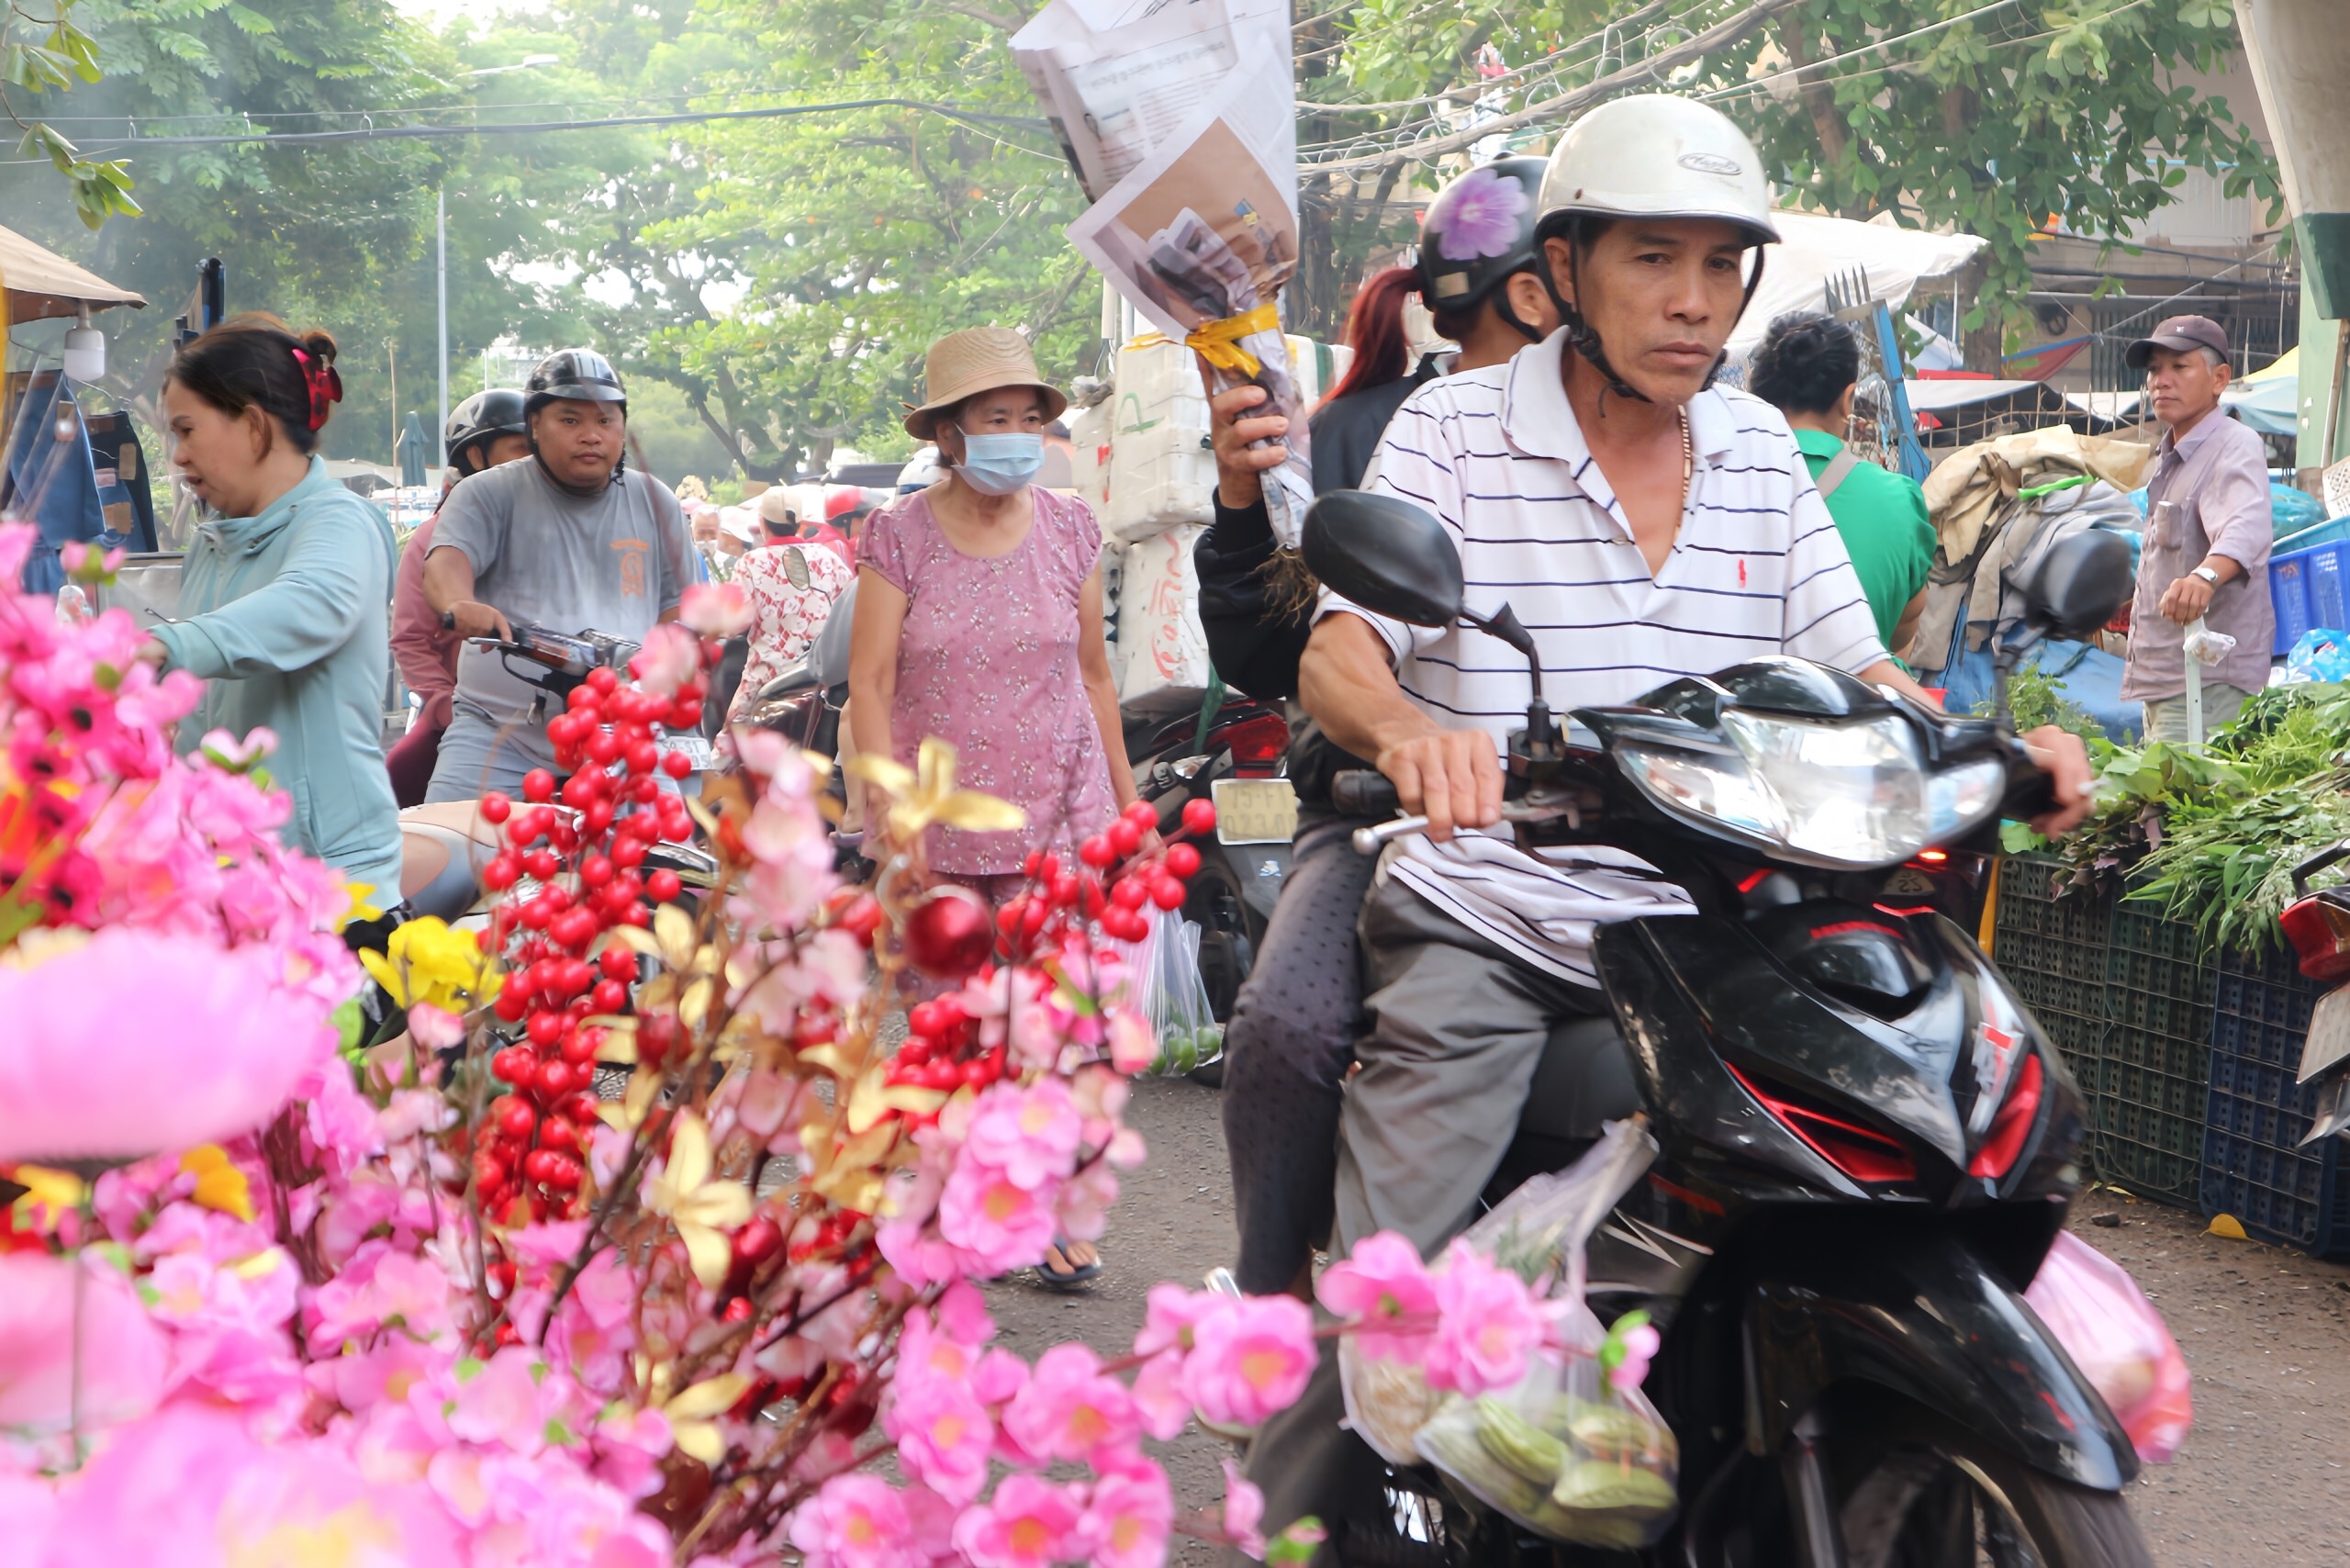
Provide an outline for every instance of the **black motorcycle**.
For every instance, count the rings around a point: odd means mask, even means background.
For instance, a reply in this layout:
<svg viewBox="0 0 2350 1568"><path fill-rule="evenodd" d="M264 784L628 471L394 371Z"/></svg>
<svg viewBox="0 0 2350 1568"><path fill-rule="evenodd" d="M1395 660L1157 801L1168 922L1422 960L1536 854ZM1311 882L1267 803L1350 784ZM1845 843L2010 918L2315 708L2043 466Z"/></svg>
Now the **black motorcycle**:
<svg viewBox="0 0 2350 1568"><path fill-rule="evenodd" d="M1181 825L1183 810L1193 800L1210 801L1219 811L1215 834L1195 842L1202 854L1201 870L1190 879L1182 915L1201 928L1200 966L1214 1018L1226 1022L1260 944L1287 871L1296 817L1296 794L1281 772L1290 737L1289 722L1279 708L1241 698L1202 711L1136 720L1126 728L1126 747L1139 798L1156 807L1162 833L1171 834Z"/></svg>
<svg viewBox="0 0 2350 1568"><path fill-rule="evenodd" d="M1637 852L1686 890L1698 912L1600 926L1594 960L1614 1016L1561 1027L1487 1199L1578 1157L1607 1119L1644 1111L1662 1152L1589 1247L1593 1305L1603 1320L1644 1308L1665 1332L1646 1388L1680 1442L1680 1507L1669 1533L1637 1561L1696 1568L2078 1568L2151 1562L2121 1493L2138 1467L2129 1438L2022 1298L2078 1187L2083 1102L2064 1064L1968 932L1936 906L1943 890L1920 855L1985 849L2001 816L2044 810L2047 790L2006 718L2004 665L1996 719L1950 718L1837 671L1790 658L1762 658L1556 724L1543 700L1534 643L1506 607L1483 618L1465 609L1458 553L1432 517L1389 498L1339 492L1320 499L1305 520L1304 556L1322 581L1354 602L1421 626L1475 625L1516 648L1537 667L1526 727L1509 739L1506 817L1528 847L1599 841ZM1385 1473L1332 1533L1348 1562L1625 1562L1632 1558L1541 1542L1417 1471ZM2053 550L2031 588L2031 623L2042 637L2101 625L2132 582L2122 543L2093 530ZM1594 1028L1620 1035L1629 1070L1616 1105L1593 1093ZM1377 774L1342 775L1340 809L1393 811ZM1406 818L1360 834L1365 850L1419 825Z"/></svg>

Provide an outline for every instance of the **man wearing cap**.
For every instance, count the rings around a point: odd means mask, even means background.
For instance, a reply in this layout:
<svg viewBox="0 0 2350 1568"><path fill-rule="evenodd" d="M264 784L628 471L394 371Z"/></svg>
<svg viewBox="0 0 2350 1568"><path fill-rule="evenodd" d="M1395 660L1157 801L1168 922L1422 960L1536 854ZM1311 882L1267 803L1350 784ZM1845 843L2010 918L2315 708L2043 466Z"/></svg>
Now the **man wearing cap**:
<svg viewBox="0 0 2350 1568"><path fill-rule="evenodd" d="M2121 699L2143 702L2146 740L2187 740L2185 640L2193 622L2234 639L2233 648L2202 670L2202 711L2206 734L2233 720L2246 700L2266 684L2275 617L2267 584L2272 521L2265 449L2258 434L2218 410L2230 374L2226 331L2208 318L2189 315L2166 319L2126 351L2128 365L2145 373L2147 403L2165 428L2148 487L2148 518L2140 559Z"/></svg>

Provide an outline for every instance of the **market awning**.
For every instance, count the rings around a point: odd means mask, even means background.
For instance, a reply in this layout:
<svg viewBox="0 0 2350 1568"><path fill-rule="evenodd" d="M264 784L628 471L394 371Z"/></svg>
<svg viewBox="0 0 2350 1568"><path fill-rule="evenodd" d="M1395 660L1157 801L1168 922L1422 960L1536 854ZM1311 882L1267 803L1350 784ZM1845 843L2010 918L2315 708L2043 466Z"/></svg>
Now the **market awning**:
<svg viewBox="0 0 2350 1568"><path fill-rule="evenodd" d="M1789 311L1823 309L1829 279L1864 283L1866 297L1884 303L1898 313L1921 281L1948 276L1962 268L1986 242L1972 235L1934 233L1874 220L1865 222L1817 214L1780 211L1772 214L1783 241L1766 249L1762 277L1727 347L1734 357L1751 353L1775 318Z"/></svg>
<svg viewBox="0 0 2350 1568"><path fill-rule="evenodd" d="M6 289L7 319L14 321L75 316L84 303L94 310L123 306L143 308L147 302L141 295L115 286L87 270L6 228L0 228L0 288Z"/></svg>

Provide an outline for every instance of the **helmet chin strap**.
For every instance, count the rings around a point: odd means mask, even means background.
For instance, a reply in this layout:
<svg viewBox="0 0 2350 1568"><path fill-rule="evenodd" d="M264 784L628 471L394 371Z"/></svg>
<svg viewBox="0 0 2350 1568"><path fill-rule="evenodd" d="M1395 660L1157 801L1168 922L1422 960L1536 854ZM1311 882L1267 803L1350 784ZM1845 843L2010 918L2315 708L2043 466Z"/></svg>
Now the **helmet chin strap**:
<svg viewBox="0 0 2350 1568"><path fill-rule="evenodd" d="M1649 397L1625 381L1607 361L1601 338L1572 303L1561 295L1550 266L1540 268L1540 278L1567 328L1570 342L1583 357L1606 380L1606 389L1627 399L1653 402ZM1746 283L1733 329L1751 301L1762 275L1766 246L1755 245L1755 266ZM1572 220L1565 236L1569 245L1571 282L1578 295L1581 291L1577 256L1580 250L1581 218ZM1727 362L1726 348L1715 360L1700 390L1710 389Z"/></svg>

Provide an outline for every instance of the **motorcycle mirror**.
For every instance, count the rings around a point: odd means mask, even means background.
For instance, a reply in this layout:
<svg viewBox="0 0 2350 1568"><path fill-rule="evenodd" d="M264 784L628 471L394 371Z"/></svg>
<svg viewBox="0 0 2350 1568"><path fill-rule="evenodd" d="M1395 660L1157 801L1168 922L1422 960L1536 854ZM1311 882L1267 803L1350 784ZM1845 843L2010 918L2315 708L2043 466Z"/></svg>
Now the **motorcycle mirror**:
<svg viewBox="0 0 2350 1568"><path fill-rule="evenodd" d="M2047 551L2026 592L2027 618L2034 628L2048 635L2069 640L2083 640L2110 621L2135 587L2128 544L2116 534L2094 526L2061 542Z"/></svg>
<svg viewBox="0 0 2350 1568"><path fill-rule="evenodd" d="M1357 490L1336 490L1322 495L1308 508L1302 525L1302 554L1306 566L1318 580L1350 601L1383 616L1423 627L1450 627L1463 616L1465 588L1460 554L1443 525L1425 510L1395 498Z"/></svg>

